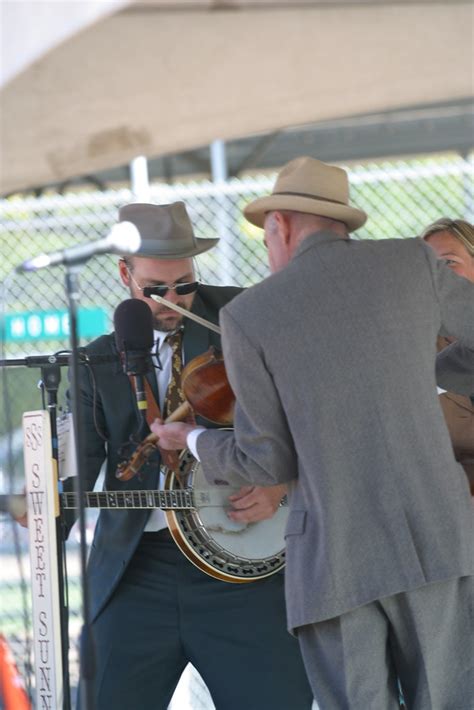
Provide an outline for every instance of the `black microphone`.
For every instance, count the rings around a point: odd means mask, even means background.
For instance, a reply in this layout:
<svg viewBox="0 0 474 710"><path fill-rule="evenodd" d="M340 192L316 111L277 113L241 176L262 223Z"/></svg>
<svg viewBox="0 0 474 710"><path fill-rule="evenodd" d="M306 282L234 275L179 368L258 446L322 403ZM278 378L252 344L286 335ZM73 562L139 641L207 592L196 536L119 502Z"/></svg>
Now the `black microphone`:
<svg viewBox="0 0 474 710"><path fill-rule="evenodd" d="M124 372L134 377L138 409L145 418L147 406L143 375L152 369L151 349L154 341L153 326L153 316L150 308L144 301L137 299L128 299L119 304L114 313L115 341L117 349L123 356L122 360Z"/></svg>
<svg viewBox="0 0 474 710"><path fill-rule="evenodd" d="M113 253L121 255L136 253L141 246L141 238L138 230L133 223L125 221L116 224L105 238L89 243L76 245L58 252L43 254L25 261L16 268L16 272L31 272L45 267L59 265L71 265L83 263L96 254Z"/></svg>

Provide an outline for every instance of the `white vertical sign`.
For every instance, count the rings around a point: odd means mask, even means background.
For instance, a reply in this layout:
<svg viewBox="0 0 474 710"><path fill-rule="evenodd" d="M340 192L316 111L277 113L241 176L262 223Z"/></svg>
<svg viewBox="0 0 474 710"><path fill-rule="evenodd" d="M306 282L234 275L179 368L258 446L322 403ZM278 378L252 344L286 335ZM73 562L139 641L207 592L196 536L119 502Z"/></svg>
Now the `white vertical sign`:
<svg viewBox="0 0 474 710"><path fill-rule="evenodd" d="M36 710L61 710L63 703L61 641L58 570L57 565L56 526L55 519L59 512L59 502L57 488L57 479L53 465L49 414L45 411L32 411L23 414L24 461L25 467L31 573L36 691Z"/></svg>

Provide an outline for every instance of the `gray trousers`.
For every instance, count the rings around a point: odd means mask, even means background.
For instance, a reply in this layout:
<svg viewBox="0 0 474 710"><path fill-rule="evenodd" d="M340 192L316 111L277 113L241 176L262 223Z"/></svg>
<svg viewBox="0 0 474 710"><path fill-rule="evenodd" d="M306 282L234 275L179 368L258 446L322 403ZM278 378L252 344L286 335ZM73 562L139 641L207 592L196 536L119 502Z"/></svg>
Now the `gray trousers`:
<svg viewBox="0 0 474 710"><path fill-rule="evenodd" d="M399 707L398 680L402 688L407 710L474 710L474 577L465 577L444 582L427 585L413 591L384 598L334 618L298 628L298 637L308 677L321 710L394 710Z"/></svg>

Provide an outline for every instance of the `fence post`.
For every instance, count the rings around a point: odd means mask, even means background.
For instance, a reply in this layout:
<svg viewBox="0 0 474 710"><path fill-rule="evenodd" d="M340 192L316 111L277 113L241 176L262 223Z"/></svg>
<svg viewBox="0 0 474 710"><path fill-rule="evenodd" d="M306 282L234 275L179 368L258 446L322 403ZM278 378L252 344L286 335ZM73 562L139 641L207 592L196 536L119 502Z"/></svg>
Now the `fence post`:
<svg viewBox="0 0 474 710"><path fill-rule="evenodd" d="M216 197L217 209L215 214L216 236L221 237L217 247L222 257L222 283L232 284L236 283L236 271L233 256L235 256L235 249L233 245L232 217L231 213L232 203L228 196L225 192L217 192ZM225 186L228 176L228 172L225 143L221 140L215 140L210 145L211 171L212 180L216 186Z"/></svg>

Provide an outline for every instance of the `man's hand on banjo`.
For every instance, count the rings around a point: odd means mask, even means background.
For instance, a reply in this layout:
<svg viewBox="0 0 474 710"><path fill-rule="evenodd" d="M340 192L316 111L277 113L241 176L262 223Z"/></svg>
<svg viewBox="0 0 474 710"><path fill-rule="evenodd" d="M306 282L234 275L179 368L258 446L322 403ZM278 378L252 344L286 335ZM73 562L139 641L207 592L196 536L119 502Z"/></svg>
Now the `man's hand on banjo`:
<svg viewBox="0 0 474 710"><path fill-rule="evenodd" d="M237 522L256 522L270 518L274 515L287 491L286 483L268 487L245 486L228 498L234 509L227 512L229 518ZM163 424L158 418L151 426L152 432L158 436L160 449L169 450L181 450L187 447L187 437L191 431L200 427L182 422Z"/></svg>
<svg viewBox="0 0 474 710"><path fill-rule="evenodd" d="M270 518L274 515L287 491L286 483L267 487L249 486L243 487L236 493L228 497L235 510L228 511L228 517L237 522L256 522Z"/></svg>

